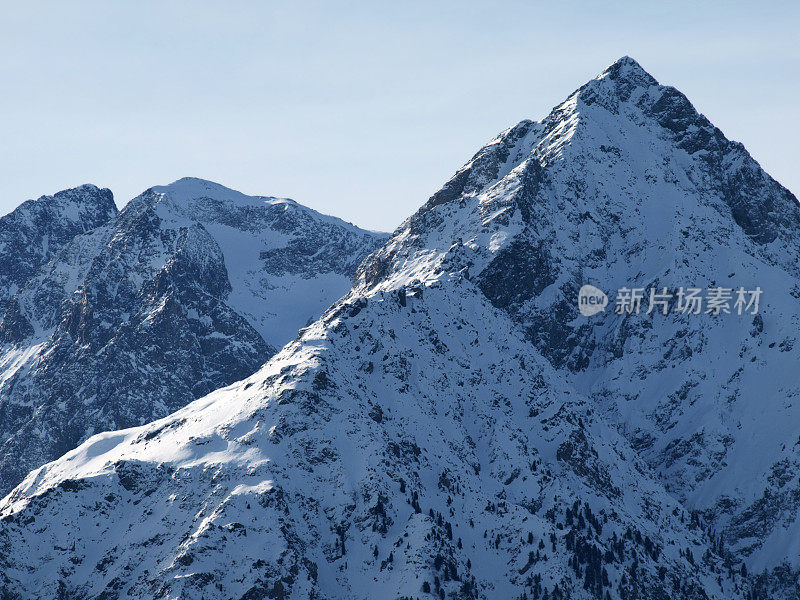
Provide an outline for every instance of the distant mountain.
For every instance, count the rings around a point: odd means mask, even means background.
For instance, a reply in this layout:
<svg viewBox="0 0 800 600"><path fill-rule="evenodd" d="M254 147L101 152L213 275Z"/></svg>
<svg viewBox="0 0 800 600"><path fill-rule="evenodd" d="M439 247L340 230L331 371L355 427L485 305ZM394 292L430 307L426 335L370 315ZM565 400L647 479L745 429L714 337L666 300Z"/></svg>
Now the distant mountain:
<svg viewBox="0 0 800 600"><path fill-rule="evenodd" d="M350 598L676 599L797 599L797 442L793 329L797 310L798 202L761 170L741 145L729 141L672 88L661 86L632 59L624 57L566 99L541 122L523 121L488 144L359 268L353 290L254 374L147 426L95 436L57 461L36 470L0 504L0 578L8 594L93 598ZM668 313L614 314L612 307L589 318L578 313L577 292L587 282L610 293L623 287L762 287L764 294L758 315Z"/></svg>
<svg viewBox="0 0 800 600"><path fill-rule="evenodd" d="M44 265L65 245L77 235L98 227L114 217L118 213L110 190L85 185L80 187L62 191L52 196L43 196L36 200L26 201L11 213L0 218L0 255L3 259L0 263L0 311L7 301Z"/></svg>
<svg viewBox="0 0 800 600"><path fill-rule="evenodd" d="M117 217L88 232L89 227L77 227L78 236L52 251L52 258L11 297L0 324L0 490L9 491L28 471L60 456L96 432L142 424L164 416L212 390L249 375L349 288L358 263L386 237L368 232L285 199L247 196L211 182L184 178L168 186L151 188L129 203ZM52 198L74 197L74 190ZM34 225L25 234L35 240ZM7 236L17 241L11 224ZM111 194L95 191L104 198Z"/></svg>

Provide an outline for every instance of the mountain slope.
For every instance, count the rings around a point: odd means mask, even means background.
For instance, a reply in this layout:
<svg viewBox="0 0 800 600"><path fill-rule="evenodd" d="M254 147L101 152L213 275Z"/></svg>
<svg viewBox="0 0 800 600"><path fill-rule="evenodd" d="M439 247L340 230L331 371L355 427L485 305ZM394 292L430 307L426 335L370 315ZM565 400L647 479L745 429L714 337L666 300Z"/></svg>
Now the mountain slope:
<svg viewBox="0 0 800 600"><path fill-rule="evenodd" d="M428 261L467 272L489 300L526 330L528 338L579 391L589 396L663 480L668 490L690 510L697 512L732 562L756 572L773 571L778 582L764 597L797 597L800 557L800 460L797 362L800 288L798 265L800 214L796 198L761 169L740 144L728 140L675 89L660 85L633 60L625 57L574 93L541 122L523 121L488 144L396 234L397 242L386 245L362 276L370 286L421 250L430 249ZM641 314L614 314L615 290L638 287L676 294L681 287L763 289L759 314L734 314L681 314L673 296L668 314L646 313L647 298ZM576 297L582 284L596 285L611 295L610 308L588 319L579 314ZM475 233L493 220L502 225L479 235Z"/></svg>
<svg viewBox="0 0 800 600"><path fill-rule="evenodd" d="M130 202L117 219L89 233L77 237L14 296L0 326L3 341L0 382L0 480L2 490L9 490L30 470L65 453L95 432L142 424L164 416L212 390L250 374L349 287L356 266L384 237L316 213L289 200L247 196L201 179L183 179L169 186L152 188Z"/></svg>
<svg viewBox="0 0 800 600"><path fill-rule="evenodd" d="M474 286L456 274L426 271L424 285L415 274L420 264L412 264L379 287L349 295L254 375L148 426L96 436L58 461L33 472L3 503L0 536L6 592L88 598L385 598L445 596L459 598L594 597L651 598L738 598L738 593L704 537L620 437L596 418L593 411L522 337L508 318L491 306Z"/></svg>

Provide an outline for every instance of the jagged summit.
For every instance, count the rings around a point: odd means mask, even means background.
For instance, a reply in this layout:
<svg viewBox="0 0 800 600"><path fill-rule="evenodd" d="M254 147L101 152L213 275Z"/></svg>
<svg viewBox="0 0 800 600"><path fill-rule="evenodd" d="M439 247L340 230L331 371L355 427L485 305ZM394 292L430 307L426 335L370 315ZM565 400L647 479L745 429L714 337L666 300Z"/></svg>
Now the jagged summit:
<svg viewBox="0 0 800 600"><path fill-rule="evenodd" d="M658 84L655 78L642 67L636 60L629 56L623 56L603 70L596 78L596 80L611 79L649 87Z"/></svg>
<svg viewBox="0 0 800 600"><path fill-rule="evenodd" d="M26 201L9 214L0 217L0 316L4 309L4 303L14 295L44 265L77 235L96 228L116 216L118 212L110 190L88 184Z"/></svg>
<svg viewBox="0 0 800 600"><path fill-rule="evenodd" d="M98 204L103 207L107 207L109 201L113 201L113 194L109 188L101 188L93 184L88 183L57 192L51 196L42 196L32 201L37 203L46 202L51 199L67 200L75 202L79 204Z"/></svg>
<svg viewBox="0 0 800 600"><path fill-rule="evenodd" d="M50 195L45 195L25 201L10 213L2 217L3 220L9 217L16 219L23 219L32 211L53 211L57 206L64 207L71 204L76 208L95 208L105 213L113 212L114 205L112 191L107 188L100 188L93 184L83 184L72 188L65 189ZM74 215L65 214L66 219Z"/></svg>
<svg viewBox="0 0 800 600"><path fill-rule="evenodd" d="M536 214L549 223L555 214L581 214L612 219L621 226L620 215L626 215L628 225L657 240L664 240L665 222L675 225L687 202L709 206L729 216L745 237L790 269L798 270L791 241L800 227L800 209L796 197L766 174L740 143L730 141L675 88L661 85L630 57L623 57L574 92L540 121L524 120L501 133L475 154L455 175L397 230L404 233L404 244L389 243L361 272L367 284L376 283L388 272L381 258L416 247L436 248L440 254L457 242L475 239L475 245L497 252L504 244L476 232L533 226ZM563 252L570 256L576 251L565 245ZM503 239L510 240L514 237L507 231ZM656 213L660 219L647 218Z"/></svg>
<svg viewBox="0 0 800 600"><path fill-rule="evenodd" d="M502 132L481 149L416 213L407 220L411 224L417 222L430 209L466 195L476 195L496 184L503 179L518 176L523 172L530 174L554 161L566 161L572 148L577 145L579 153L587 144L596 148L609 147L608 136L625 136L625 123L640 124L647 119L654 120L648 107L675 104L678 96L686 102L676 109L685 114L699 116L688 101L676 90L662 86L632 58L624 56L602 71L599 75L576 90L541 120L526 119ZM658 103L659 98L665 94L671 98L671 102ZM622 128L618 135L614 130Z"/></svg>

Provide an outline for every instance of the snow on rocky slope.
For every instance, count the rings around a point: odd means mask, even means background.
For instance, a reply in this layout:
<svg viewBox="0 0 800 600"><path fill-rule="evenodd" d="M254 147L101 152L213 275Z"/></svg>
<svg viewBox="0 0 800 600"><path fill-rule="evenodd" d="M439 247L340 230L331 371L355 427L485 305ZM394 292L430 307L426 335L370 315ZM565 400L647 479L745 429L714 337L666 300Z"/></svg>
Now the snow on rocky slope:
<svg viewBox="0 0 800 600"><path fill-rule="evenodd" d="M744 420L760 416L750 386L727 398L748 367L769 375L764 353L733 377L742 343L763 344L782 326L772 311L790 306L789 283L796 277L794 232L798 212L794 198L762 172L739 145L727 141L674 89L660 86L633 61L625 57L579 90L541 122L524 121L486 146L361 266L353 290L255 374L149 425L95 436L74 451L32 473L0 505L0 569L7 594L94 598L612 598L635 599L768 597L741 572L741 561L791 559L778 543L748 549L731 537L730 512L692 512L718 506L723 494L738 493L733 455L718 457L701 438L688 452L669 454L670 437L717 435L713 427L767 428ZM595 315L590 321L578 314L575 295L583 282L611 291L625 285L710 286L729 280L766 289L762 319L732 315ZM651 406L670 401L670 386L693 374L701 382L666 410L668 428L654 416ZM773 459L766 453L746 462L750 478ZM727 487L714 487L714 475L727 471ZM784 585L764 578L758 585Z"/></svg>
<svg viewBox="0 0 800 600"><path fill-rule="evenodd" d="M151 425L96 436L59 460L35 471L3 502L0 547L4 548L2 570L7 592L71 598L388 598L414 597L513 598L527 597L736 598L737 591L704 535L628 446L530 345L513 322L494 307L461 273L425 268L422 255L374 287L351 293L251 377L218 391Z"/></svg>
<svg viewBox="0 0 800 600"><path fill-rule="evenodd" d="M5 304L24 284L64 246L77 235L98 227L114 217L118 213L110 190L85 185L77 188L62 191L52 196L43 196L36 200L26 201L11 213L0 218L0 255L3 259L0 263L0 311L4 310Z"/></svg>
<svg viewBox="0 0 800 600"><path fill-rule="evenodd" d="M58 457L98 431L139 425L164 416L212 390L249 375L349 288L358 263L386 237L362 230L340 220L319 214L288 199L247 196L208 181L186 178L167 186L151 188L130 202L115 220L71 240L12 297L0 323L0 445L0 491L7 492L32 469Z"/></svg>
<svg viewBox="0 0 800 600"><path fill-rule="evenodd" d="M661 86L634 61L625 57L574 93L541 122L524 121L500 135L482 150L396 234L364 272L369 285L422 252L444 269L464 269L489 300L526 330L526 335L579 392L591 397L609 422L614 423L661 478L668 490L702 521L731 565L761 574L752 584L761 597L800 598L800 404L798 317L800 306L800 212L796 198L761 169L740 144L728 140L674 88ZM732 288L731 315L676 313L679 288ZM666 316L658 305L650 315L647 296L640 314L614 314L615 295L623 287L673 293ZM600 287L612 297L608 309L587 319L578 312L577 293L584 283ZM737 314L734 304L738 287L763 290L758 314Z"/></svg>

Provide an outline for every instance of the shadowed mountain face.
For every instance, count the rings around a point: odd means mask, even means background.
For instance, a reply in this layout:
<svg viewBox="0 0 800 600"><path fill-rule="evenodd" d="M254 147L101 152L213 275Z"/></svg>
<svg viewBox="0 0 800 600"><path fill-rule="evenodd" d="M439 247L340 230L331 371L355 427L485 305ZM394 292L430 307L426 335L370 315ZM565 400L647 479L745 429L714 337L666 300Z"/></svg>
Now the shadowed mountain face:
<svg viewBox="0 0 800 600"><path fill-rule="evenodd" d="M762 171L740 144L728 141L674 89L661 86L632 59L623 58L570 96L541 122L523 121L488 144L358 269L353 289L254 374L149 425L97 435L56 461L33 472L0 504L0 580L7 594L60 596L66 598L350 598L678 599L796 599L798 470L795 353L798 207L794 197ZM759 314L686 314L678 311L614 314L615 289L716 287L763 288ZM588 319L578 313L577 290L587 282L609 293L613 305Z"/></svg>
<svg viewBox="0 0 800 600"><path fill-rule="evenodd" d="M0 360L0 490L9 491L31 469L54 459L96 432L141 424L166 415L214 389L249 375L349 288L357 264L384 238L284 199L248 197L210 182L186 178L166 187L152 188L131 202L117 218L70 241L11 298L0 327L3 344Z"/></svg>

